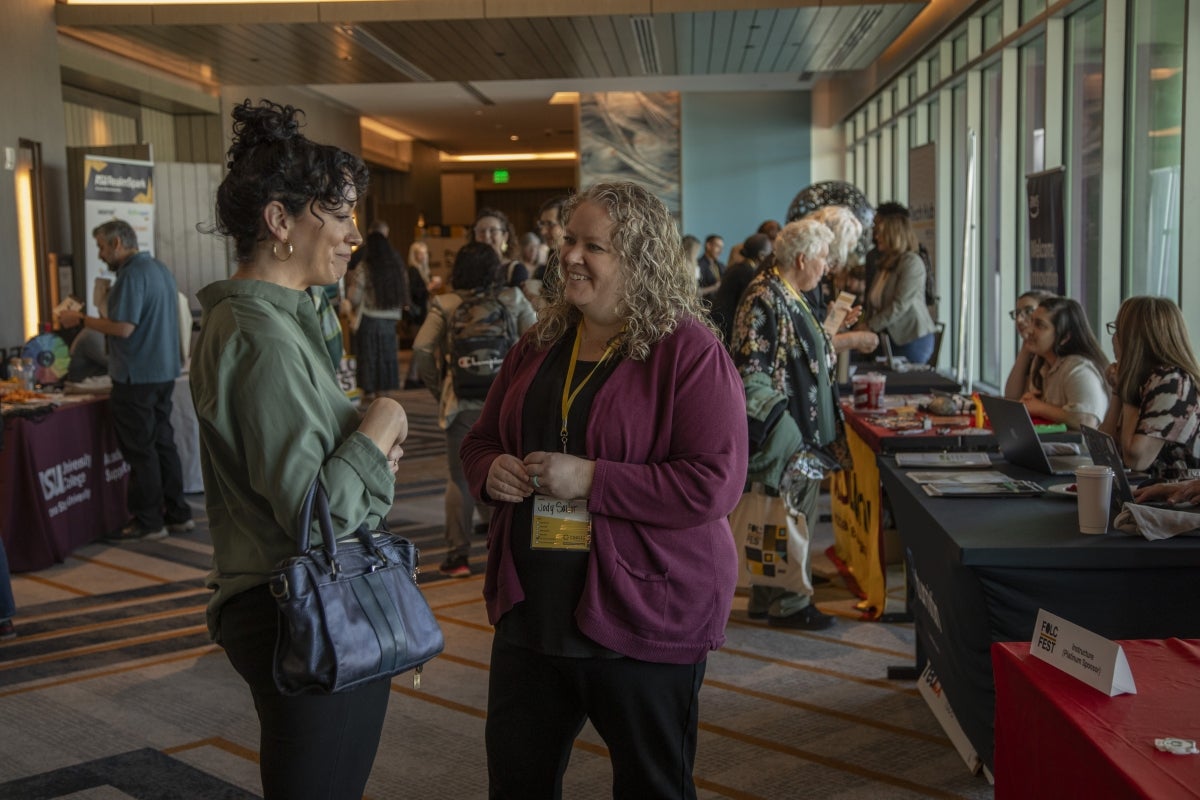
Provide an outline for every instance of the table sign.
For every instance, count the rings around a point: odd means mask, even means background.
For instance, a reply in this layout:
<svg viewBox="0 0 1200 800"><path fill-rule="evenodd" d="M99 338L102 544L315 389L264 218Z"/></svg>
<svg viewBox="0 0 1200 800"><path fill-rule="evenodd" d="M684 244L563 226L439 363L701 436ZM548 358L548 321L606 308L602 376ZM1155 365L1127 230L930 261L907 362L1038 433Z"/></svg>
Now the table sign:
<svg viewBox="0 0 1200 800"><path fill-rule="evenodd" d="M1046 611L1039 609L1029 653L1109 696L1127 693L1136 694L1137 690L1122 647L1118 644Z"/></svg>
<svg viewBox="0 0 1200 800"><path fill-rule="evenodd" d="M931 665L927 662L916 686L922 696L972 774L977 773L982 765L981 759L958 722L940 683Z"/></svg>

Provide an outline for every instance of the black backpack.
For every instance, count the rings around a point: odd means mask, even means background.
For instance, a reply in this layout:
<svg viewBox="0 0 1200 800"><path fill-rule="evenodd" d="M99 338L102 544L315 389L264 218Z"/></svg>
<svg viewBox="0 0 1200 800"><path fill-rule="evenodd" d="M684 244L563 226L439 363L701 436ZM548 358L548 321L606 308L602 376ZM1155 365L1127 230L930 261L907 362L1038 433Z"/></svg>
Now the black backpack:
<svg viewBox="0 0 1200 800"><path fill-rule="evenodd" d="M452 312L449 324L449 339L448 356L454 392L459 399L481 400L485 398L491 385L498 373L504 358L517 340L515 321L495 292L479 291L460 294L463 302Z"/></svg>

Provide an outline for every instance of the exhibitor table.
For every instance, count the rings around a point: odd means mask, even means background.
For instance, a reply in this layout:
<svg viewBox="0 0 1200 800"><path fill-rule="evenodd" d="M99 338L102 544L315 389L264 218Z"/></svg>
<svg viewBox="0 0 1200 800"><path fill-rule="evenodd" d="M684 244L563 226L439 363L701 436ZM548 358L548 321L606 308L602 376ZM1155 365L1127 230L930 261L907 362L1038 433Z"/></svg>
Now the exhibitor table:
<svg viewBox="0 0 1200 800"><path fill-rule="evenodd" d="M119 448L109 415L107 397L72 400L45 414L4 418L4 445L0 453L0 530L12 572L39 570L60 562L72 551L126 522L126 490L129 469Z"/></svg>
<svg viewBox="0 0 1200 800"><path fill-rule="evenodd" d="M880 485L876 456L881 453L995 447L995 438L989 432L969 428L970 417L938 418L943 424L925 429L896 430L881 423L899 420L916 421L920 415L895 416L897 405L911 407L923 397L893 394L884 398L889 407L887 414L856 409L848 402L842 403L847 442L853 462L853 470L835 472L830 479L831 513L835 541L832 554L853 582L852 588L863 598L859 606L866 618L879 618L885 613L896 613L896 609L890 608L887 593L886 564L894 554L886 553L886 533L883 523L884 497ZM932 375L937 373L906 373Z"/></svg>
<svg viewBox="0 0 1200 800"><path fill-rule="evenodd" d="M1121 533L1091 536L1079 533L1074 499L1051 495L1029 498L929 498L890 458L883 456L878 459L883 487L890 497L908 564L918 661L928 658L960 725L985 765L993 764L993 720L994 694L990 647L996 641L1029 641L1040 607L1109 639L1200 638L1200 580L1200 535L1194 533L1154 542ZM999 462L995 468L1011 476L1048 485L1065 481Z"/></svg>
<svg viewBox="0 0 1200 800"><path fill-rule="evenodd" d="M999 800L1057 800L1062 797L1175 799L1200 798L1200 755L1175 755L1157 750L1153 740L1174 737L1200 741L1200 640L1122 640L1122 645L1138 692L1109 697L1029 654L1029 642L993 644L992 653L996 687L995 799Z"/></svg>

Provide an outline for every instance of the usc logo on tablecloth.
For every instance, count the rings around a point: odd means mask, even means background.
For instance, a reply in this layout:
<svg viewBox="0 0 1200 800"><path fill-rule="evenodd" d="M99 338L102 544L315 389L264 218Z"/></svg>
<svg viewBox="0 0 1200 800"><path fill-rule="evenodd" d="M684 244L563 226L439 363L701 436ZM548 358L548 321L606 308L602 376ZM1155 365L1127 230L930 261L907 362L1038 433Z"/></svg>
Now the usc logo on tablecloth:
<svg viewBox="0 0 1200 800"><path fill-rule="evenodd" d="M50 506L48 512L50 517L56 516L74 505L91 498L91 489L86 486L92 461L91 454L85 454L79 458L67 460L39 472L38 476L44 500L48 501L63 497L58 502Z"/></svg>

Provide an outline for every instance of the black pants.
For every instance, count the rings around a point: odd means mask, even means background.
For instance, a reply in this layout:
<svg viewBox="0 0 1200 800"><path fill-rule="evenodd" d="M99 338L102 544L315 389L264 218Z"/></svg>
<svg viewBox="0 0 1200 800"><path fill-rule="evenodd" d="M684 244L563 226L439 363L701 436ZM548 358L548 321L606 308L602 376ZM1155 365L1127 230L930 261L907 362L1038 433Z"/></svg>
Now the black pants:
<svg viewBox="0 0 1200 800"><path fill-rule="evenodd" d="M698 696L706 664L682 665L651 663L627 658L601 659L553 657L508 644L496 637L493 642L485 735L491 798L496 800L562 798L562 782L575 738L588 718L609 748L614 775L613 798L637 800L696 798L692 775L697 744Z"/></svg>
<svg viewBox="0 0 1200 800"><path fill-rule="evenodd" d="M272 654L275 643L278 609L265 584L235 596L223 605L220 612L221 643L232 665L249 685L260 722L260 770L265 800L360 800L373 765L390 696L390 680L383 679L346 692L328 695L283 696L276 690L272 674Z"/></svg>
<svg viewBox="0 0 1200 800"><path fill-rule="evenodd" d="M131 470L127 498L128 510L144 527L153 530L162 529L164 522L177 523L191 519L192 514L184 496L181 464L174 442L174 433L170 421L174 381L153 384L127 384L114 382L110 402L111 416L122 453Z"/></svg>

